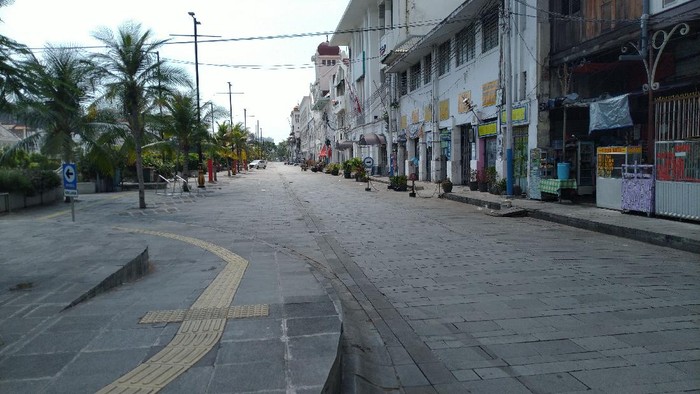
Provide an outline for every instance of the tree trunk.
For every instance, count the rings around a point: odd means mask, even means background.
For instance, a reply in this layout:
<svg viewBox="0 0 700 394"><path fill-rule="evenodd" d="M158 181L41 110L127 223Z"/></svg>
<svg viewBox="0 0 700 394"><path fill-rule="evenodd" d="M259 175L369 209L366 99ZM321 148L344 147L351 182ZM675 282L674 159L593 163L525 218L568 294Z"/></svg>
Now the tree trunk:
<svg viewBox="0 0 700 394"><path fill-rule="evenodd" d="M183 162L183 177L188 183L189 181L189 147L185 146L184 148L183 146L183 157L184 155Z"/></svg>
<svg viewBox="0 0 700 394"><path fill-rule="evenodd" d="M134 133L136 159L136 168L138 183L139 205L140 210L146 208L145 195L145 188L143 172L142 149L142 135L140 131Z"/></svg>

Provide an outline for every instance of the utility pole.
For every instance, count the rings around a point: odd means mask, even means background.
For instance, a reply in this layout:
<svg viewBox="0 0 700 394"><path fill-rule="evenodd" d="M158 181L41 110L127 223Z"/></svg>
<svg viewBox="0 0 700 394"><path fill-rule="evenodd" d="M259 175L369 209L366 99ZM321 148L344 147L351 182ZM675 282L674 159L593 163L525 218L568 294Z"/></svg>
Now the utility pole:
<svg viewBox="0 0 700 394"><path fill-rule="evenodd" d="M232 86L231 82L226 82L228 83L228 87L229 93L228 91L229 98L230 116L230 125L233 129L233 123L232 104L232 97L231 86Z"/></svg>
<svg viewBox="0 0 700 394"><path fill-rule="evenodd" d="M506 159L506 193L509 197L513 195L513 180L514 176L513 153L513 139L512 116L513 97L512 96L511 43L510 0L505 0L504 3L504 63L505 68L504 85L504 91L506 110L506 128L505 137Z"/></svg>

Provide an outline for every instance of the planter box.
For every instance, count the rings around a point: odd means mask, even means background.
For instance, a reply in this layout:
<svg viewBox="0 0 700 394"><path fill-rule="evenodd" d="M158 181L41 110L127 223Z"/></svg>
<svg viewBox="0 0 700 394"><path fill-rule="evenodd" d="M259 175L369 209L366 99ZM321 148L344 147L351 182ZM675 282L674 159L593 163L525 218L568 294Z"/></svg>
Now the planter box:
<svg viewBox="0 0 700 394"><path fill-rule="evenodd" d="M9 193L9 207L10 211L36 206L52 204L63 199L63 188L56 188L33 196L26 196L20 193ZM5 212L4 201L0 203L0 212Z"/></svg>
<svg viewBox="0 0 700 394"><path fill-rule="evenodd" d="M92 194L96 193L96 183L94 182L78 182L77 185L78 195L84 194Z"/></svg>

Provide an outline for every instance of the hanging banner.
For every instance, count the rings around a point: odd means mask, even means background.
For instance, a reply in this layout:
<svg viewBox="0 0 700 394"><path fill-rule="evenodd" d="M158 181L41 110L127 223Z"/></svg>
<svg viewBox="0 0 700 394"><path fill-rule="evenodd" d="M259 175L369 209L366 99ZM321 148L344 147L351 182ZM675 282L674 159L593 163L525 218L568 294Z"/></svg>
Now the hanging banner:
<svg viewBox="0 0 700 394"><path fill-rule="evenodd" d="M628 95L623 95L604 100L601 100L590 104L590 110L589 133L595 130L604 130L632 126L633 124L630 113Z"/></svg>

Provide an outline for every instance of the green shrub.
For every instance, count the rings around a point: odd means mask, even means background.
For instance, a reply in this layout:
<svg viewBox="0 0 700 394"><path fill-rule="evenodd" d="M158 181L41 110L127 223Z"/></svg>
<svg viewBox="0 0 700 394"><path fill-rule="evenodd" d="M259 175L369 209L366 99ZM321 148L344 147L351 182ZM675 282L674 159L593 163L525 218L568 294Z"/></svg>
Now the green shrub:
<svg viewBox="0 0 700 394"><path fill-rule="evenodd" d="M12 169L10 170L4 169L0 171L0 192L6 192L23 193L30 196L53 189L61 185L61 179L59 175L53 171L47 170L20 170Z"/></svg>
<svg viewBox="0 0 700 394"><path fill-rule="evenodd" d="M25 176L24 171L13 169L0 169L0 192L10 193L11 192L28 194L32 192L32 184L29 178Z"/></svg>

